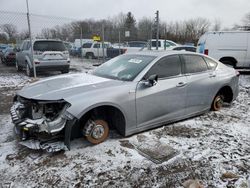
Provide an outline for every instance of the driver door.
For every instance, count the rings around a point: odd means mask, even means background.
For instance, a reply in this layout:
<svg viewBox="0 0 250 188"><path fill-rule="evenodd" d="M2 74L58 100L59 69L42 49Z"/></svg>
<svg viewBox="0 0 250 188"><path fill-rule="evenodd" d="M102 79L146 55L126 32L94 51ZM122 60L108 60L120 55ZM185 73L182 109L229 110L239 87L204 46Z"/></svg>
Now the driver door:
<svg viewBox="0 0 250 188"><path fill-rule="evenodd" d="M162 123L168 121L177 119L185 115L186 88L186 77L183 75L181 73L182 66L180 57L177 55L171 55L163 58L154 64L145 76L146 79L151 75L157 74L159 77L158 82L153 86L148 86L145 84L145 80L140 81L137 86L136 93L136 99L137 121L137 127L145 127L149 128L154 125Z"/></svg>

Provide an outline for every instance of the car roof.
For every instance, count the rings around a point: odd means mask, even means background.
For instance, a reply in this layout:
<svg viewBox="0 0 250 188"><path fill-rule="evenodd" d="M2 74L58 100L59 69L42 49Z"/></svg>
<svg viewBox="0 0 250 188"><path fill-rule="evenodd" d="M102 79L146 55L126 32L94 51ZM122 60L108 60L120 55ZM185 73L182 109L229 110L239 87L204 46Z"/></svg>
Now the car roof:
<svg viewBox="0 0 250 188"><path fill-rule="evenodd" d="M32 42L41 41L51 41L60 42L64 42L62 40L56 39L32 39ZM27 40L23 40L26 41L30 41L30 39L25 39Z"/></svg>
<svg viewBox="0 0 250 188"><path fill-rule="evenodd" d="M201 55L201 54L193 52L186 51L182 51L166 50L146 50L142 51L133 53L128 53L129 56L129 54L132 55L144 55L151 56L162 57L168 55L174 55L178 54L176 55L185 54L190 54Z"/></svg>

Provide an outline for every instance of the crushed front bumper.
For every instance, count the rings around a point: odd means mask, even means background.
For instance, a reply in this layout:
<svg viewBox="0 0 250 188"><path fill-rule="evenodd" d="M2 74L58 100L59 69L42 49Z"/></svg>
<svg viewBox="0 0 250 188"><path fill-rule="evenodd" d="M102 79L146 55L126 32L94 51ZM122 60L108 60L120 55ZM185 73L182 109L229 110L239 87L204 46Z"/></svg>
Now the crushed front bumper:
<svg viewBox="0 0 250 188"><path fill-rule="evenodd" d="M71 127L72 127L75 120L70 120L65 117L63 113L59 116L53 121L48 122L43 118L35 119L35 120L27 118L22 118L20 112L24 106L24 105L16 101L12 106L10 110L11 117L13 122L15 126L15 132L20 139L20 144L25 146L31 149L41 149L45 150L49 152L56 152L62 150L70 150L70 134L66 134L64 130L67 126L67 130L71 131Z"/></svg>

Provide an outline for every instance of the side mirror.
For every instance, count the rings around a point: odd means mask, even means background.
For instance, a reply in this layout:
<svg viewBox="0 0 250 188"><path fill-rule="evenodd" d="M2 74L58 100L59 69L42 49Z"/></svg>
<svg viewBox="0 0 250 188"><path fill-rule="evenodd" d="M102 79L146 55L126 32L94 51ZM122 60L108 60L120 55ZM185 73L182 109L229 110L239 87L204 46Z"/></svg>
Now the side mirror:
<svg viewBox="0 0 250 188"><path fill-rule="evenodd" d="M20 52L22 50L18 47L16 48L15 49L16 52Z"/></svg>
<svg viewBox="0 0 250 188"><path fill-rule="evenodd" d="M154 74L155 75L148 76L150 77L146 80L145 85L149 86L150 87L151 87L157 84L158 80L158 75Z"/></svg>

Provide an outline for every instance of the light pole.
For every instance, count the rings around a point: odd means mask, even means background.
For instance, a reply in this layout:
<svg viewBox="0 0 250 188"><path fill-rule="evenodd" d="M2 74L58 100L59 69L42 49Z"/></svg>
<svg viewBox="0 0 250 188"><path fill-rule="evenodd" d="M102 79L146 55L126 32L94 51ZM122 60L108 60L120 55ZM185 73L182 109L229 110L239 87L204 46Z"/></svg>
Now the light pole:
<svg viewBox="0 0 250 188"><path fill-rule="evenodd" d="M28 26L30 39L31 53L32 64L33 66L34 78L36 78L36 71L33 55L33 51L32 38L31 31L30 22L29 11L29 7L28 0L26 0L27 10L27 16Z"/></svg>
<svg viewBox="0 0 250 188"><path fill-rule="evenodd" d="M158 50L158 49L159 43L158 45L159 37L159 12L157 9L156 14L156 50Z"/></svg>

